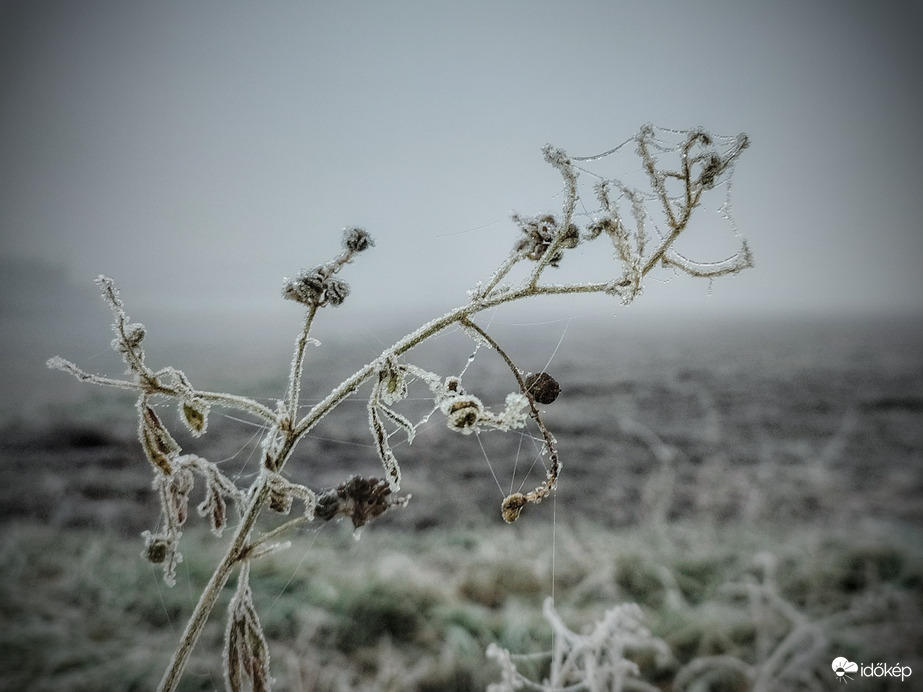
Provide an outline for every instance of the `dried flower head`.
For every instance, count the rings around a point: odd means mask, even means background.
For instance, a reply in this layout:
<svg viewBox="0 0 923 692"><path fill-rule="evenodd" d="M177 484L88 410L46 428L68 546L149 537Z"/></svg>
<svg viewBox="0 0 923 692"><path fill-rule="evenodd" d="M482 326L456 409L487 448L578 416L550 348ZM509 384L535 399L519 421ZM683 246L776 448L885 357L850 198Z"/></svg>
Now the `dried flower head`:
<svg viewBox="0 0 923 692"><path fill-rule="evenodd" d="M303 270L293 279L286 279L283 288L283 298L311 306L322 302L327 274L322 266L319 266L307 271Z"/></svg>
<svg viewBox="0 0 923 692"><path fill-rule="evenodd" d="M318 497L315 516L323 520L328 521L338 515L349 516L356 530L394 506L405 506L411 496L394 497L387 481L375 478L367 478L357 475L351 477L334 489L326 490Z"/></svg>
<svg viewBox="0 0 923 692"><path fill-rule="evenodd" d="M340 306L351 291L348 283L334 276L340 265L331 262L331 264L318 266L308 271L302 271L294 278L285 280L282 293L284 298L310 306L321 306L329 304L335 307Z"/></svg>
<svg viewBox="0 0 923 692"><path fill-rule="evenodd" d="M520 239L515 247L515 251L524 253L527 258L534 261L540 260L549 249L562 230L553 214L547 214L535 217L522 217L514 214L512 218L526 237ZM548 263L556 268L563 256L563 250L576 247L580 239L579 229L575 224L569 223L563 233L560 244Z"/></svg>
<svg viewBox="0 0 923 692"><path fill-rule="evenodd" d="M325 300L332 306L337 307L342 304L350 292L350 288L349 284L341 279L331 278L325 283Z"/></svg>
<svg viewBox="0 0 923 692"><path fill-rule="evenodd" d="M361 252L375 245L374 241L368 232L363 229L355 227L344 229L343 242L344 248L350 253L356 253Z"/></svg>

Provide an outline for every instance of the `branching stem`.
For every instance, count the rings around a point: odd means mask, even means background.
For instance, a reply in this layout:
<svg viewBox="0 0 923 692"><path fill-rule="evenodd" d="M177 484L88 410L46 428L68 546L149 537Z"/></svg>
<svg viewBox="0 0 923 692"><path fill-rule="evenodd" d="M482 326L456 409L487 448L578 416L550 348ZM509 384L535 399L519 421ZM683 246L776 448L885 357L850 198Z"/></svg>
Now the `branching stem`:
<svg viewBox="0 0 923 692"><path fill-rule="evenodd" d="M288 482L279 475L297 443L326 416L373 377L414 372L411 364L397 365L399 357L452 325L461 325L492 346L508 366L528 403L550 459L545 481L528 494L515 493L504 499L504 518L512 522L525 502L539 502L554 489L560 467L555 441L543 421L535 399L549 403L530 391L521 371L491 335L473 321L474 316L487 309L537 296L582 293L619 294L626 303L640 291L640 280L660 263L695 276L712 277L741 270L752 264L746 242L734 260L717 265L696 265L670 249L687 224L704 190L711 189L748 143L742 135L728 153L719 153L705 133L693 130L674 151L682 156L678 170L662 171L650 149L665 151L653 137L653 128L645 127L634 137L653 192L645 196L614 181L603 181L600 196L606 222L589 231L588 241L605 231L611 233L626 273L607 282L552 284L539 283L549 266L556 267L566 251L584 241L573 220L578 198L576 161L588 161L594 158L570 159L564 151L549 146L544 149L545 160L559 171L564 181L563 215L559 225L552 216L547 224L530 231L539 234L529 250L518 245L483 285L471 293L469 301L409 333L342 382L296 423L309 336L318 307L339 305L349 293L349 285L336 275L353 257L375 243L363 229L346 229L343 252L331 261L286 282L282 296L308 306L294 352L286 390L275 411L249 397L193 389L183 372L169 367L155 372L146 365L141 342L144 337L143 325L130 323L113 281L101 275L97 281L115 317L113 347L120 352L134 377L131 381L87 373L63 358L52 358L47 364L83 381L139 392L143 417L142 442L159 443L155 462L169 481L172 470L166 456L179 454L180 449L145 401L152 395L178 399L192 433L203 432L209 404L240 410L257 417L268 427L260 473L249 489L233 537L195 607L158 689L164 692L175 690L207 620L237 564L252 559L256 547L313 518L317 500L311 489ZM660 200L669 230L661 234L661 244L650 256L644 257L646 236L641 208L642 200ZM287 513L296 487L306 512L253 539L252 534L264 506ZM637 250L632 249L616 207L610 206L605 186L613 183L631 201L638 226L635 236ZM370 400L370 424L387 440L377 406L412 434L414 427L373 390ZM236 498L239 509L245 494L215 469L211 477L220 502L222 494ZM518 263L525 259L536 261L528 276L517 286L502 283ZM166 506L187 491L161 485L161 503ZM670 196L665 180L678 180L684 187L682 195ZM169 533L177 536L186 514L169 525ZM216 527L223 528L223 504L218 506ZM395 459L392 486L396 490L400 477ZM381 508L375 514L353 515L354 522L379 515ZM524 407L520 407L516 425L525 421ZM438 388L440 380L432 373L431 387ZM693 147L700 145L703 150L693 155Z"/></svg>
<svg viewBox="0 0 923 692"><path fill-rule="evenodd" d="M191 615L175 652L158 688L158 692L172 692L176 689L189 658L219 597L235 566L245 552L250 534L268 495L268 474L263 472L252 491L250 499L226 553L206 585Z"/></svg>

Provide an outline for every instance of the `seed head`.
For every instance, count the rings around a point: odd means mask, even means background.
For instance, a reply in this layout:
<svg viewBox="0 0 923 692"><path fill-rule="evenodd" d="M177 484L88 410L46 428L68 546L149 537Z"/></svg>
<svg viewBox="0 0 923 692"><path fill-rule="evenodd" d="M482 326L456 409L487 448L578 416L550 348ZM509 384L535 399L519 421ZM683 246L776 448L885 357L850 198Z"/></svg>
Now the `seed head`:
<svg viewBox="0 0 923 692"><path fill-rule="evenodd" d="M513 523L519 516L526 503L526 499L523 494L517 492L506 497L502 503L501 508L502 518L508 523Z"/></svg>
<svg viewBox="0 0 923 692"><path fill-rule="evenodd" d="M525 380L526 389L532 396L535 401L541 404L550 404L554 402L560 393L560 387L558 383L552 376L545 372L540 372L528 375Z"/></svg>
<svg viewBox="0 0 923 692"><path fill-rule="evenodd" d="M515 246L515 251L523 253L529 259L535 261L540 260L562 230L558 222L551 213L535 217L522 217L518 215L512 216L513 220L520 228L524 235ZM549 262L552 266L557 267L563 256L563 250L576 247L580 239L579 230L575 224L571 223L564 229L561 243Z"/></svg>
<svg viewBox="0 0 923 692"><path fill-rule="evenodd" d="M315 512L315 517L328 521L338 515L348 516L356 529L376 518L393 506L405 506L410 496L394 497L387 481L374 478L367 478L357 475L351 477L334 489L328 489L319 495Z"/></svg>
<svg viewBox="0 0 923 692"><path fill-rule="evenodd" d="M356 253L364 251L375 244L371 236L363 229L355 227L344 229L343 242L344 248L351 253Z"/></svg>
<svg viewBox="0 0 923 692"><path fill-rule="evenodd" d="M448 426L452 429L467 434L473 431L483 412L483 404L477 397L470 395L460 395L447 399L441 406L443 412L446 416Z"/></svg>
<svg viewBox="0 0 923 692"><path fill-rule="evenodd" d="M340 279L332 278L327 281L325 288L325 298L328 303L335 307L341 305L350 292L350 287L348 283Z"/></svg>
<svg viewBox="0 0 923 692"><path fill-rule="evenodd" d="M169 546L167 539L161 536L153 536L146 546L145 556L151 563L158 564L163 563L166 558Z"/></svg>

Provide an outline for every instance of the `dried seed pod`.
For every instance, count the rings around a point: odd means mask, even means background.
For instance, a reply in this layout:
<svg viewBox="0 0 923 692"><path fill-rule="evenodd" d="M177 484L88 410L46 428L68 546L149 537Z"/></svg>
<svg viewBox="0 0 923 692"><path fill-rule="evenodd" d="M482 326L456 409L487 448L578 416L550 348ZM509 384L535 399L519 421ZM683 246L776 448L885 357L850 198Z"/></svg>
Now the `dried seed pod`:
<svg viewBox="0 0 923 692"><path fill-rule="evenodd" d="M204 433L207 426L207 418L209 410L209 406L207 402L197 398L193 398L182 402L181 409L183 419L187 426L194 435L198 436Z"/></svg>
<svg viewBox="0 0 923 692"><path fill-rule="evenodd" d="M501 506L501 511L503 519L508 523L512 523L516 521L527 501L525 497L522 493L513 493L505 498Z"/></svg>
<svg viewBox="0 0 923 692"><path fill-rule="evenodd" d="M355 227L344 229L343 240L344 247L348 252L353 253L361 252L375 245L374 241L368 232L363 229Z"/></svg>
<svg viewBox="0 0 923 692"><path fill-rule="evenodd" d="M249 585L249 573L239 579L238 587L229 607L229 614L225 637L225 648L224 657L226 690L239 690L250 689L254 692L270 691L272 680L269 673L269 654L268 645L252 599L252 591Z"/></svg>
<svg viewBox="0 0 923 692"><path fill-rule="evenodd" d="M442 410L447 418L447 423L450 428L465 433L470 433L474 428L483 412L483 404L478 398L471 395L461 395L447 399L442 405Z"/></svg>
<svg viewBox="0 0 923 692"><path fill-rule="evenodd" d="M146 543L144 556L152 563L156 564L160 564L164 562L167 556L170 544L167 538L159 535L148 536Z"/></svg>
<svg viewBox="0 0 923 692"><path fill-rule="evenodd" d="M170 459L179 453L180 448L152 408L142 401L139 405L140 420L139 427L139 438L146 455L151 463L166 475L172 474L173 470Z"/></svg>
<svg viewBox="0 0 923 692"><path fill-rule="evenodd" d="M145 337L146 333L144 325L140 323L127 324L124 329L125 335L125 342L128 347L133 348L137 348Z"/></svg>
<svg viewBox="0 0 923 692"><path fill-rule="evenodd" d="M558 222L551 213L534 217L522 217L518 215L513 215L513 221L518 224L525 237L521 238L515 247L516 252L523 252L528 259L535 261L540 260L548 250L561 232ZM580 240L579 230L575 224L571 223L564 230L558 249L548 262L552 266L557 267L563 256L563 250L576 247Z"/></svg>
<svg viewBox="0 0 923 692"><path fill-rule="evenodd" d="M316 517L324 521L329 521L335 517L340 507L340 498L335 490L331 489L324 492L318 497L315 512Z"/></svg>
<svg viewBox="0 0 923 692"><path fill-rule="evenodd" d="M329 271L323 266L318 266L308 271L302 270L294 279L285 279L283 290L283 297L309 306L317 304L321 301Z"/></svg>
<svg viewBox="0 0 923 692"><path fill-rule="evenodd" d="M336 307L342 304L350 292L350 287L348 283L340 279L330 278L325 285L325 299L331 306Z"/></svg>
<svg viewBox="0 0 923 692"><path fill-rule="evenodd" d="M182 526L188 518L188 510L189 494L194 486L194 476L191 470L185 467L178 467L169 478L164 480L169 506L164 506L164 510L172 515L177 526ZM155 488L160 483L159 479L155 479Z"/></svg>
<svg viewBox="0 0 923 692"><path fill-rule="evenodd" d="M314 516L327 522L338 515L346 516L351 519L354 528L358 529L379 516L392 507L406 505L411 496L396 497L392 493L391 488L386 480L356 476L350 477L336 488L326 490L318 496Z"/></svg>
<svg viewBox="0 0 923 692"><path fill-rule="evenodd" d="M558 383L552 376L545 372L541 372L528 375L525 379L526 390L531 394L535 401L541 404L550 404L554 402L560 393L560 387Z"/></svg>
<svg viewBox="0 0 923 692"><path fill-rule="evenodd" d="M451 376L446 378L445 385L445 390L448 392L458 394L464 394L464 390L461 384L461 381L459 377Z"/></svg>

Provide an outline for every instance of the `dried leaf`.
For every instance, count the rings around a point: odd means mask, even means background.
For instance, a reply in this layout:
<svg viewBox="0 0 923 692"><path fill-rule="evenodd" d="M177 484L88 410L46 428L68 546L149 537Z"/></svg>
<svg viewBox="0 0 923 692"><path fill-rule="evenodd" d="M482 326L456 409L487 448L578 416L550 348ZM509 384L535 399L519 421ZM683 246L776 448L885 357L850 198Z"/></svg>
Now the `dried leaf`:
<svg viewBox="0 0 923 692"><path fill-rule="evenodd" d="M416 432L415 427L405 416L384 405L379 405L379 408L384 415L406 431L408 443L412 443Z"/></svg>
<svg viewBox="0 0 923 692"><path fill-rule="evenodd" d="M139 438L145 453L152 465L167 475L172 474L173 470L170 461L171 457L175 457L180 452L180 447L170 434L152 408L142 399L139 403Z"/></svg>
<svg viewBox="0 0 923 692"><path fill-rule="evenodd" d="M228 624L225 635L225 676L228 689L237 692L247 689L246 684L255 692L269 692L272 680L269 673L269 650L252 599L252 593L248 581L248 572L245 568L241 575L236 593L230 604Z"/></svg>
<svg viewBox="0 0 923 692"><path fill-rule="evenodd" d="M369 423L375 439L377 450L386 474L389 486L393 492L400 489L401 473L397 460L391 449L386 431L378 414L378 407L370 402L369 409Z"/></svg>

